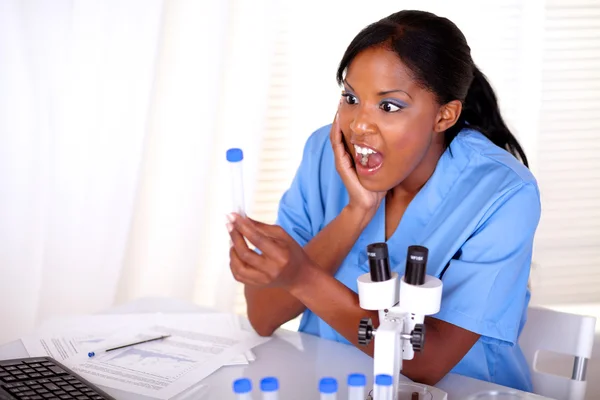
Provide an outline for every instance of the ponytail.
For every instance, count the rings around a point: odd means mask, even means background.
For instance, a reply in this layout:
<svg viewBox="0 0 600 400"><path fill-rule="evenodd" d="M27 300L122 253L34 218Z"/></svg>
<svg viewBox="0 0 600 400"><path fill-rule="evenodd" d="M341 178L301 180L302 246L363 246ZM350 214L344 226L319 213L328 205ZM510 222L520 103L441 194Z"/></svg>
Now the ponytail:
<svg viewBox="0 0 600 400"><path fill-rule="evenodd" d="M506 150L519 159L525 166L529 167L526 155L519 143L507 127L501 115L496 96L493 89L483 73L474 65L473 68L473 78L464 101L461 115L454 129L450 129L445 132L445 140L448 145L463 127L467 127L475 129L482 133L496 145Z"/></svg>

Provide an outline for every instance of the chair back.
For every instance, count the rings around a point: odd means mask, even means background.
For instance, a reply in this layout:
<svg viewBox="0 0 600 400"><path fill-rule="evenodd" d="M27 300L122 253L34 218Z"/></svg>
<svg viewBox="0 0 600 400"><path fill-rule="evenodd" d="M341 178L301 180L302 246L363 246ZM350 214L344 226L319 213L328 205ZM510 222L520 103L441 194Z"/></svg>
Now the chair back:
<svg viewBox="0 0 600 400"><path fill-rule="evenodd" d="M586 365L591 356L595 333L596 318L592 317L556 311L545 308L531 306L528 310L527 320L519 339L519 343L529 365L532 377L534 393L559 400L584 400L586 388ZM546 351L573 356L574 362L572 376L568 377L552 374L538 370L536 365L538 357L541 351Z"/></svg>

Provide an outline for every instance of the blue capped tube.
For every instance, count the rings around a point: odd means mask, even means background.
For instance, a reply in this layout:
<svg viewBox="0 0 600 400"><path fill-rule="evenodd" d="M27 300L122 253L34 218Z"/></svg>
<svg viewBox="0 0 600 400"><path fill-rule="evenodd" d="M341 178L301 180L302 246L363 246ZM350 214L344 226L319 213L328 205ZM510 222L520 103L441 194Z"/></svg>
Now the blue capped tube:
<svg viewBox="0 0 600 400"><path fill-rule="evenodd" d="M226 154L226 158L230 166L230 174L232 193L232 200L233 212L237 213L242 216L245 216L244 188L243 181L243 151L238 148L232 148L227 150Z"/></svg>
<svg viewBox="0 0 600 400"><path fill-rule="evenodd" d="M336 400L337 398L338 385L336 379L332 377L322 377L319 383L320 400Z"/></svg>
<svg viewBox="0 0 600 400"><path fill-rule="evenodd" d="M277 377L266 377L261 380L260 384L260 388L262 393L262 400L278 400L279 387L279 383Z"/></svg>
<svg viewBox="0 0 600 400"><path fill-rule="evenodd" d="M252 393L252 384L250 379L246 378L239 378L234 381L233 386L233 390L235 394L237 400L252 400L251 391Z"/></svg>
<svg viewBox="0 0 600 400"><path fill-rule="evenodd" d="M348 391L348 400L364 400L365 396L366 376L360 373L354 373L349 375L347 381Z"/></svg>
<svg viewBox="0 0 600 400"><path fill-rule="evenodd" d="M375 377L374 394L374 400L393 400L393 380L391 375L384 374L380 374Z"/></svg>

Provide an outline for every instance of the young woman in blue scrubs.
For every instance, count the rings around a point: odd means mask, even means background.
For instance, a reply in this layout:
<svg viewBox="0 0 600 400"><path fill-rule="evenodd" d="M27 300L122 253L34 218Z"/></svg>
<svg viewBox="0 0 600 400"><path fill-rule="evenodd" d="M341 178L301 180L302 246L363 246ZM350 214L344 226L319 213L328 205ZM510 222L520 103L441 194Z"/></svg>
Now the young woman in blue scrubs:
<svg viewBox="0 0 600 400"><path fill-rule="evenodd" d="M351 343L372 356L374 346L358 346L357 329L361 318L370 317L377 326L378 315L359 308L356 278L368 271L366 245L386 241L390 254L390 265L402 277L408 245L418 244L429 248L428 274L441 278L444 286L440 313L426 319L426 347L411 360L403 362L403 374L416 381L433 384L452 372L528 391L532 390L528 367L518 344L529 300L528 282L534 235L540 216L540 199L536 181L527 167L527 158L501 117L492 88L472 60L464 35L451 21L420 11L400 11L363 29L349 45L339 65L337 80L344 89L333 124L315 131L307 141L301 163L290 188L281 199L276 225L269 225L231 214L228 226L233 245L230 252L230 266L235 279L245 284L249 320L260 335L270 335L282 324L302 314L300 330L332 340ZM247 248L244 237L258 248L256 252Z"/></svg>

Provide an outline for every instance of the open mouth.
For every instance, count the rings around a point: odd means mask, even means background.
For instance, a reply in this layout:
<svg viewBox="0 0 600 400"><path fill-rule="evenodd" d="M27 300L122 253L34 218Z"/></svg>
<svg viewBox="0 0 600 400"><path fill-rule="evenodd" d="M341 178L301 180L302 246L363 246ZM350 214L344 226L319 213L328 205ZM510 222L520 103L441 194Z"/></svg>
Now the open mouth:
<svg viewBox="0 0 600 400"><path fill-rule="evenodd" d="M362 167L361 169L371 172L376 170L380 168L383 162L383 155L375 150L367 146L354 144L355 152L355 160L358 167Z"/></svg>

